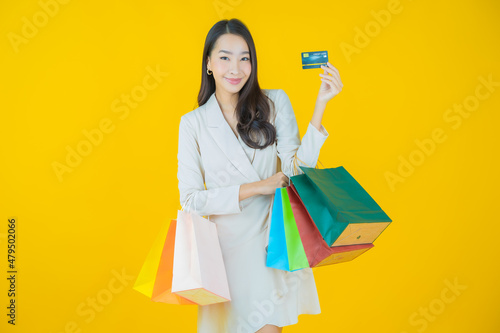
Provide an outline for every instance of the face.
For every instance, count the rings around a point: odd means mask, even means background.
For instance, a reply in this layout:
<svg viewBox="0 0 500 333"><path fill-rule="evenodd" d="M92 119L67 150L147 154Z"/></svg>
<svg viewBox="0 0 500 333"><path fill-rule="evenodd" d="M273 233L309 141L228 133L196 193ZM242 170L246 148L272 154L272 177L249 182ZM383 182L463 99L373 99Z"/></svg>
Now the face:
<svg viewBox="0 0 500 333"><path fill-rule="evenodd" d="M207 62L207 68L211 70L216 83L216 90L223 91L231 94L238 93L245 84L249 77L251 72L250 54L247 44L243 38L239 36L231 34L224 34L219 37Z"/></svg>

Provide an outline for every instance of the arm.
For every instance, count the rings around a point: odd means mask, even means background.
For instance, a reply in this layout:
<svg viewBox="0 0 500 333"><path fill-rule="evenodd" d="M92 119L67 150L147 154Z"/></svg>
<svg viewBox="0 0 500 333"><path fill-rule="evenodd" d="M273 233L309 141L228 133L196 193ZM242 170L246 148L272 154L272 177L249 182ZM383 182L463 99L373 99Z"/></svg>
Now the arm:
<svg viewBox="0 0 500 333"><path fill-rule="evenodd" d="M315 108L313 114L311 122L312 125L326 136L328 136L328 134L325 129L322 125L321 123L322 119L326 106L326 102L322 102L318 100L316 100Z"/></svg>
<svg viewBox="0 0 500 333"><path fill-rule="evenodd" d="M199 146L196 137L195 130L186 117L182 115L179 126L178 161L178 170L177 174L180 197L180 203L183 208L196 213L201 216L206 216L216 214L235 214L241 212L241 208L239 194L241 185L233 185L225 187L215 188L206 190L204 181L205 175L202 163Z"/></svg>
<svg viewBox="0 0 500 333"><path fill-rule="evenodd" d="M262 194L260 186L261 182L262 181L256 181L258 182L246 183L241 185L239 195L239 200L241 201L250 197L256 195Z"/></svg>
<svg viewBox="0 0 500 333"><path fill-rule="evenodd" d="M321 124L321 119L325 108L324 104L317 101L312 120L309 122L307 130L301 142L299 131L295 115L288 95L281 89L277 93L276 103L277 107L277 114L275 123L278 141L277 144L278 155L281 161L281 169L283 173L289 177L294 176L293 169L294 162L298 166L306 166L315 167L318 159L321 147L330 134L325 129ZM296 153L299 160L296 161L294 155ZM300 175L303 172L297 168ZM299 161L304 161L307 165Z"/></svg>

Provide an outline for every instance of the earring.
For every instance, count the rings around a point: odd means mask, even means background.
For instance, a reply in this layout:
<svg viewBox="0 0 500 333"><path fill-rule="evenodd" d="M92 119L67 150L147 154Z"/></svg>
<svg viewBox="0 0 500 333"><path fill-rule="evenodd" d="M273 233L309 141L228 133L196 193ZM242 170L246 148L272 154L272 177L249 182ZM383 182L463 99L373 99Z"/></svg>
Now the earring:
<svg viewBox="0 0 500 333"><path fill-rule="evenodd" d="M212 70L207 69L207 74L210 75L213 73ZM210 71L210 72L209 73L209 71Z"/></svg>

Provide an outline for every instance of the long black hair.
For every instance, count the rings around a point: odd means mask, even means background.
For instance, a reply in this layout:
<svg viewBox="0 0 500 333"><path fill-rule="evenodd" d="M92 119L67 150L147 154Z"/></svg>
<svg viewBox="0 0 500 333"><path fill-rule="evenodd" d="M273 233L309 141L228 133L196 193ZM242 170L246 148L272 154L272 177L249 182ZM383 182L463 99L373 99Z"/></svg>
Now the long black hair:
<svg viewBox="0 0 500 333"><path fill-rule="evenodd" d="M211 95L215 92L216 84L213 75L207 75L207 61L219 37L224 34L233 34L242 37L246 42L250 51L251 72L250 77L240 91L238 101L236 106L237 130L244 143L250 147L256 149L263 149L272 144L276 141L276 129L269 121L271 116L270 103L274 104L272 101L260 88L257 77L257 60L255 47L252 36L247 28L240 20L234 18L230 20L222 20L213 25L206 37L203 53L202 66L202 77L200 90L198 96L198 105L201 106L207 102Z"/></svg>

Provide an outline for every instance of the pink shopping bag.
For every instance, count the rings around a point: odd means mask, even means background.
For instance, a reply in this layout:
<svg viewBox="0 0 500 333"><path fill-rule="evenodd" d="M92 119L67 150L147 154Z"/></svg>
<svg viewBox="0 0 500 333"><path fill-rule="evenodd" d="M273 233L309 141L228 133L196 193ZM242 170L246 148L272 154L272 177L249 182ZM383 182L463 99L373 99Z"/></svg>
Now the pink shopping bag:
<svg viewBox="0 0 500 333"><path fill-rule="evenodd" d="M200 305L204 305L223 302L230 301L230 295L227 277L217 231L216 224L211 221L200 216L195 213L179 210L178 212L175 239L174 259L173 268L172 292Z"/></svg>

